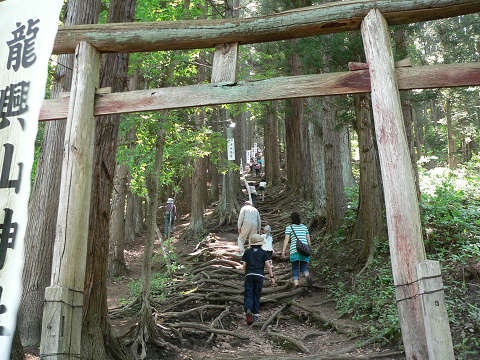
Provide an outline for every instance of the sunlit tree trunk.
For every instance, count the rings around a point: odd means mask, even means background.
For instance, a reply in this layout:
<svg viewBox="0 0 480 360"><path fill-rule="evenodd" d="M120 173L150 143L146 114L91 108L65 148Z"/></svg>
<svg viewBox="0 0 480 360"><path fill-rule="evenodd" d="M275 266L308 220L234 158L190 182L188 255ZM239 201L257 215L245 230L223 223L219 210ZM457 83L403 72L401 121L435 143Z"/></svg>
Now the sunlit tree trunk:
<svg viewBox="0 0 480 360"><path fill-rule="evenodd" d="M325 218L326 212L326 200L325 177L325 168L323 130L323 122L321 106L323 102L321 98L309 98L308 100L309 106L313 115L311 120L308 124L309 147L309 151L311 155L311 162L312 164L310 174L312 182L314 185L312 191L312 202L316 214Z"/></svg>
<svg viewBox="0 0 480 360"><path fill-rule="evenodd" d="M165 141L165 131L160 129L156 142L156 146L154 168L146 177L146 184L148 193L147 204L147 230L145 242L142 266L142 272L141 309L138 317L137 332L133 343L131 346L131 352L135 359L144 359L147 354L147 343L149 339L157 335L155 322L152 313L152 309L150 301L151 280L152 268L153 244L154 244L158 204L159 182L159 176Z"/></svg>
<svg viewBox="0 0 480 360"><path fill-rule="evenodd" d="M453 170L457 168L457 161L456 154L457 150L456 141L456 136L452 118L451 102L450 91L448 91L446 95L445 104L445 114L447 122L447 126L448 148L448 164L449 168Z"/></svg>
<svg viewBox="0 0 480 360"><path fill-rule="evenodd" d="M23 276L23 291L19 313L18 328L24 345L38 344L40 342L44 295L45 288L50 285L51 268L55 235L62 163L66 121L48 121L46 125L40 154L37 164L36 176L29 204L29 218L25 235L25 262ZM92 24L97 22L100 9L100 0L70 0L67 7L65 25L82 24ZM58 64L54 77L55 81L51 97L57 97L62 92L66 92L70 90L73 64L73 55L59 55L57 60Z"/></svg>
<svg viewBox="0 0 480 360"><path fill-rule="evenodd" d="M106 285L108 247L109 249L108 229L110 213L110 200L112 192L112 183L115 165L115 156L120 118L118 115L107 115L98 119L96 129L95 140L94 161L88 242L85 285L84 290L84 312L82 332L82 358L90 359L125 358L125 352L119 342L113 338L107 316ZM128 62L129 54L104 54L102 67L100 87L110 86L115 93L126 89ZM136 0L112 0L107 21L111 23L128 22L134 20Z"/></svg>
<svg viewBox="0 0 480 360"><path fill-rule="evenodd" d="M386 224L384 214L384 201L379 159L375 141L375 131L371 111L371 104L369 96L365 95L354 95L354 104L355 114L354 127L358 135L358 143L360 159L360 171L359 194L358 214L354 229L352 233L352 238L362 240L363 244L363 248L359 256L364 261L372 257L378 242L385 241L386 237Z"/></svg>
<svg viewBox="0 0 480 360"><path fill-rule="evenodd" d="M110 249L110 277L118 276L126 271L126 264L124 255L125 243L125 219L126 187L128 176L128 169L126 165L121 163L116 165L115 169L114 184L114 188L112 194L112 208L110 222L110 240L111 244Z"/></svg>
<svg viewBox="0 0 480 360"><path fill-rule="evenodd" d="M406 139L409 150L413 174L414 175L417 198L420 202L421 198L418 171L416 160L416 157L414 145L415 140L414 138L413 129L414 125L412 112L414 111L410 100L411 96L411 91L401 91L400 93ZM406 33L403 28L397 28L395 31L395 43L398 55L402 59L408 57Z"/></svg>
<svg viewBox="0 0 480 360"><path fill-rule="evenodd" d="M325 165L326 212L327 216L327 231L331 233L335 231L341 224L344 218L346 201L342 170L341 146L340 144L343 139L342 133L338 128L338 123L336 113L335 97L324 97L322 109L324 122L323 132Z"/></svg>
<svg viewBox="0 0 480 360"><path fill-rule="evenodd" d="M304 160L302 140L303 130L303 108L304 100L300 98L286 101L285 131L286 151L287 173L287 182L290 189L295 189L303 195L304 187L304 175L303 177L304 166L303 162ZM290 75L301 75L301 61L299 56L295 51L295 47L298 40L289 40L292 51L290 58Z"/></svg>

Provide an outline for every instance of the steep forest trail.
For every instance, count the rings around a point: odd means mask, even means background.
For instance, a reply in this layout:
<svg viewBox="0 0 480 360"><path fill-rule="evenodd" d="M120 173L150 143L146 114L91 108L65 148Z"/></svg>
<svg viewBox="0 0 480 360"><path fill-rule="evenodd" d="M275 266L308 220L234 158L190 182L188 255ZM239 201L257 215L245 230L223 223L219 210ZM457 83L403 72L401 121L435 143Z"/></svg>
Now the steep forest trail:
<svg viewBox="0 0 480 360"><path fill-rule="evenodd" d="M259 320L249 327L246 323L243 308L243 273L237 254L238 250L236 224L218 227L213 216L207 218L207 228L212 231L199 244L187 243L179 236L187 224L178 224L174 246L176 261L180 268L175 274L173 281L168 281L161 285L161 295L156 287L152 287L154 317L164 344L168 344L169 352L163 352L152 349L147 359L294 359L299 358L322 359L403 359L402 355L390 349L380 349L375 346L375 339L367 339L361 335L361 324L345 319L341 319L335 311L334 305L327 297L324 284L315 277L313 290L308 293L302 278L300 288L294 290L291 285L291 267L289 262L280 258L284 229L288 223L289 213L295 209L296 201L281 185L267 191L263 202L259 200L256 204L262 216L262 227L267 224L271 225L274 238L274 270L278 285L272 286L267 278L264 283ZM117 297L128 293L128 278L124 278L109 286L109 303L112 322L118 335L123 335L135 324L134 315L137 305L118 308ZM142 247L139 242L127 250L128 267L132 271L128 277L136 274L141 269ZM154 266L153 273L165 270L158 261Z"/></svg>

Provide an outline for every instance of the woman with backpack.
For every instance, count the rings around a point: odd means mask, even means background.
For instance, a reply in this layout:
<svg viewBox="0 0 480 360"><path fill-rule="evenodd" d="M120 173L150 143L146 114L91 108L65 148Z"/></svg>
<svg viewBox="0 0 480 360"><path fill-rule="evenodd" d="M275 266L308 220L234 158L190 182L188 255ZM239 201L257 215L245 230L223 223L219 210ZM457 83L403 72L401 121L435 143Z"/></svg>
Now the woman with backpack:
<svg viewBox="0 0 480 360"><path fill-rule="evenodd" d="M308 287L311 287L312 282L307 265L311 257L300 254L297 250L297 241L300 241L311 246L309 232L307 226L301 223L300 215L296 212L292 212L291 215L291 224L286 227L285 236L282 252L282 258L286 258L286 253L285 255L287 245L290 241L290 261L292 265L292 276L294 288L297 288L299 284L299 276L301 272L304 275L307 281Z"/></svg>

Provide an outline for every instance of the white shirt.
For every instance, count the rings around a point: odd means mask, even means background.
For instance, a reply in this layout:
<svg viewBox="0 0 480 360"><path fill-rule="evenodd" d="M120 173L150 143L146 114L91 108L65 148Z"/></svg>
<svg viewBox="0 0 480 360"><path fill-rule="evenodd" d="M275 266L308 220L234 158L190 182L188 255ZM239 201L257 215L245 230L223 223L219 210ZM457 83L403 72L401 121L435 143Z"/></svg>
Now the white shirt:
<svg viewBox="0 0 480 360"><path fill-rule="evenodd" d="M267 234L263 234L261 235L264 239L264 244L262 245L262 249L266 251L273 251L273 239L271 235L269 233L268 237Z"/></svg>
<svg viewBox="0 0 480 360"><path fill-rule="evenodd" d="M263 182L263 181L259 183L260 188L261 187L264 187L265 189L266 185L266 182Z"/></svg>

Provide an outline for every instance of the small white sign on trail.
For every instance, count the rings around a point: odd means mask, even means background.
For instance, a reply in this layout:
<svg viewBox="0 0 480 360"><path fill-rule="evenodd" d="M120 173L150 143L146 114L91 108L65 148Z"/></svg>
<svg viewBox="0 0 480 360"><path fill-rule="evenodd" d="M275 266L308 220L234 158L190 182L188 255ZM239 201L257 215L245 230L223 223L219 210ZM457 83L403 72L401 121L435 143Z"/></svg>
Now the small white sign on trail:
<svg viewBox="0 0 480 360"><path fill-rule="evenodd" d="M44 98L48 69L48 65L59 23L59 16L64 0L24 0L20 1L6 0L0 2L0 9L2 28L0 35L0 251L0 360L10 359L10 351L16 324L16 320L22 289L22 275L24 260L24 236L27 223L31 171L34 159L34 145L37 132L40 109Z"/></svg>
<svg viewBox="0 0 480 360"><path fill-rule="evenodd" d="M235 159L235 145L234 138L228 138L227 141L227 159L230 161L234 161Z"/></svg>

